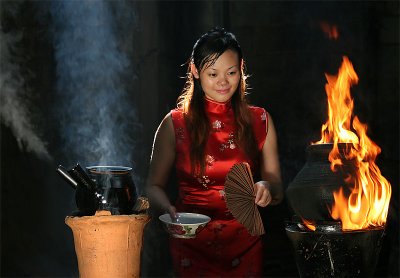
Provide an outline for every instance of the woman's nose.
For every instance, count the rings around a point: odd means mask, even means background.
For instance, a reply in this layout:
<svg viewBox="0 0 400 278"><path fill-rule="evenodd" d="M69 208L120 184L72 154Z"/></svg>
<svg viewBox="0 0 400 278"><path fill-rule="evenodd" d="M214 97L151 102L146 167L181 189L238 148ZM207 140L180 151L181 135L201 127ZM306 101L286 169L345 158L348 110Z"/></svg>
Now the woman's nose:
<svg viewBox="0 0 400 278"><path fill-rule="evenodd" d="M227 84L228 81L227 80L225 76L222 76L221 78L220 76L217 82L218 85L223 85Z"/></svg>

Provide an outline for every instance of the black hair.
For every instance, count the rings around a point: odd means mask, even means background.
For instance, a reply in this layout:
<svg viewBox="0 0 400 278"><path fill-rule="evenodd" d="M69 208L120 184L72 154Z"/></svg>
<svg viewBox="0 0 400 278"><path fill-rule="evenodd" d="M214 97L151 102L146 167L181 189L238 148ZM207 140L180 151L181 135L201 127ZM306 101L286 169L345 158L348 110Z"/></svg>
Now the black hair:
<svg viewBox="0 0 400 278"><path fill-rule="evenodd" d="M239 62L242 60L243 56L241 48L234 34L228 32L223 28L219 27L215 27L203 35L198 39L194 45L191 56L191 61L199 71L206 67L212 66L219 57L228 49L232 50L238 54Z"/></svg>

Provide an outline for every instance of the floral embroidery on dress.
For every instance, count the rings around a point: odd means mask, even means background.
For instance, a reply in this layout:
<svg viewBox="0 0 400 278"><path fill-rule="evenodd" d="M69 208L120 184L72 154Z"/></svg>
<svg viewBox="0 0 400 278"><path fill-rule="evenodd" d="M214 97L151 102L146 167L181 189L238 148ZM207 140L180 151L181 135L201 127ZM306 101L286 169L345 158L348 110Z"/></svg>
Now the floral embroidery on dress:
<svg viewBox="0 0 400 278"><path fill-rule="evenodd" d="M211 224L211 228L212 228L215 234L218 234L222 232L224 227L226 227L226 224L223 224L219 222L215 221L215 222Z"/></svg>
<svg viewBox="0 0 400 278"><path fill-rule="evenodd" d="M215 120L212 124L213 131L217 132L221 130L224 126L224 125L221 121L217 120Z"/></svg>
<svg viewBox="0 0 400 278"><path fill-rule="evenodd" d="M224 151L224 150L229 148L230 149L235 149L236 147L235 143L234 142L234 134L232 131L229 135L227 142L221 144L220 149L221 152Z"/></svg>
<svg viewBox="0 0 400 278"><path fill-rule="evenodd" d="M235 229L237 230L235 231L238 236L239 236L246 232L248 230L244 227L240 227L242 228Z"/></svg>
<svg viewBox="0 0 400 278"><path fill-rule="evenodd" d="M223 190L219 190L219 193L221 197L221 200L224 200L225 198L225 191Z"/></svg>
<svg viewBox="0 0 400 278"><path fill-rule="evenodd" d="M214 184L215 182L216 181L211 181L209 177L205 175L206 176L200 176L202 177L197 176L196 178L199 183L206 189L208 189L208 185Z"/></svg>
<svg viewBox="0 0 400 278"><path fill-rule="evenodd" d="M185 138L185 133L183 128L181 127L177 128L176 127L176 131L177 139L182 140L186 139Z"/></svg>
<svg viewBox="0 0 400 278"><path fill-rule="evenodd" d="M267 118L266 111L264 110L261 116L261 120L264 121L266 121L266 116Z"/></svg>
<svg viewBox="0 0 400 278"><path fill-rule="evenodd" d="M191 264L191 262L189 258L183 258L181 261L181 266L184 267L189 267Z"/></svg>
<svg viewBox="0 0 400 278"><path fill-rule="evenodd" d="M216 240L207 242L208 248L212 249L214 253L214 254L219 256L222 255L223 245L222 243L217 240L215 241Z"/></svg>
<svg viewBox="0 0 400 278"><path fill-rule="evenodd" d="M239 265L240 263L240 259L239 258L235 258L232 262L231 264L233 268L234 267L235 267Z"/></svg>
<svg viewBox="0 0 400 278"><path fill-rule="evenodd" d="M212 155L206 155L206 162L207 166L212 167L214 163L216 160Z"/></svg>

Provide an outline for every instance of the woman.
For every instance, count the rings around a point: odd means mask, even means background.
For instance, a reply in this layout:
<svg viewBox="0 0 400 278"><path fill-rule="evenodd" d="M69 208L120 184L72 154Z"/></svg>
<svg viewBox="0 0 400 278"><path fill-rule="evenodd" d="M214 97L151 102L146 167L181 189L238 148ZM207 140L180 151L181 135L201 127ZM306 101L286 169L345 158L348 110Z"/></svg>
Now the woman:
<svg viewBox="0 0 400 278"><path fill-rule="evenodd" d="M246 162L250 164L253 173L258 173L262 180L255 183L256 195L254 202L262 207L279 203L283 197L276 134L271 117L263 108L249 106L246 101L246 86L242 51L234 35L221 28L215 28L200 37L194 45L188 68L186 84L178 101L177 107L165 116L156 132L147 184L147 190L151 205L169 212L173 218L177 212L194 212L210 216L211 220L195 239L170 238L171 253L176 275L182 277L220 276L231 277L262 276L262 244L259 236L251 236L248 232L232 215L227 208L223 191L226 174L235 163ZM175 205L171 204L165 192L166 182L174 165L176 170L179 190L178 199Z"/></svg>

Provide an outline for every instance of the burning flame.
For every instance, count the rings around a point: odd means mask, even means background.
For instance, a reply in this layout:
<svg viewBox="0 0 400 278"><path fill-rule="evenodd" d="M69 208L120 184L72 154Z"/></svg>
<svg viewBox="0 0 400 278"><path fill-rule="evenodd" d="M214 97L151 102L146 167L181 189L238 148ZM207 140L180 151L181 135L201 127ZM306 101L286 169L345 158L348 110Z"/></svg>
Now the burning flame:
<svg viewBox="0 0 400 278"><path fill-rule="evenodd" d="M302 218L302 223L308 230L315 231L316 229L316 225L313 221Z"/></svg>
<svg viewBox="0 0 400 278"><path fill-rule="evenodd" d="M346 151L345 155L346 162L350 161L355 168L355 175L349 175L346 179L346 183L349 187L350 193L345 193L344 187L334 193L334 202L331 212L331 216L337 220L341 220L343 230L353 230L364 229L373 226L383 226L386 222L389 203L391 195L391 185L381 174L380 170L375 163L375 159L381 150L366 134L367 130L367 126L361 123L357 116L352 117L353 108L354 104L350 94L350 86L358 82L358 77L351 63L348 58L344 56L342 64L339 70L338 76L325 75L328 82L325 87L328 99L328 112L329 118L326 123L322 126L321 133L322 139L315 144L329 143L333 143L333 148L329 155L332 171L336 171L343 163L342 159L343 154L339 154L338 143L350 143Z"/></svg>
<svg viewBox="0 0 400 278"><path fill-rule="evenodd" d="M324 21L322 21L321 23L320 21L320 26L323 32L327 35L329 39L338 39L339 35L339 33L337 27L334 25L332 25Z"/></svg>

